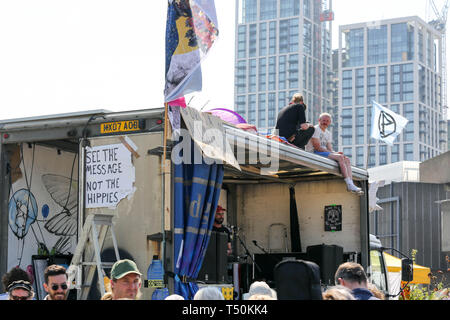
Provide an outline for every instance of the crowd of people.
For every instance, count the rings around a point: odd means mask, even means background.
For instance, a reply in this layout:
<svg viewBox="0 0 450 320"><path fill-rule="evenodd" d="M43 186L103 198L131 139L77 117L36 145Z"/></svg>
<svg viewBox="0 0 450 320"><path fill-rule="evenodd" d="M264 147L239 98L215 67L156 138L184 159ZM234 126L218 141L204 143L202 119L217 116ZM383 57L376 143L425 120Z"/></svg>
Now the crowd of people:
<svg viewBox="0 0 450 320"><path fill-rule="evenodd" d="M359 263L346 262L341 265L336 272L335 277L336 286L328 288L322 295L322 300L384 300L384 295L373 284L369 283L365 271ZM141 298L142 275L134 261L127 259L116 261L111 270L110 290L102 296L100 300L137 300ZM32 279L27 272L16 266L3 276L2 283L6 291L6 300L32 300L36 298L32 283ZM50 265L45 270L43 287L47 294L43 300L66 300L69 292L68 276L65 268L60 265ZM250 285L248 293L243 294L243 300L277 300L277 289L273 289L264 281L255 281ZM192 300L226 300L219 287L214 286L206 286L200 288L194 296ZM171 294L164 300L186 300L183 296L176 294Z"/></svg>

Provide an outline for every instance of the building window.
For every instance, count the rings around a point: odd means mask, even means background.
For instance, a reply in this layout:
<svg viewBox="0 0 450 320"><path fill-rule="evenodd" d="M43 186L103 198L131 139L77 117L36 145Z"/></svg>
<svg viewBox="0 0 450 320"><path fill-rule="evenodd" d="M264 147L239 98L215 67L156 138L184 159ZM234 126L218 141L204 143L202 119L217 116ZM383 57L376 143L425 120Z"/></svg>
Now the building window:
<svg viewBox="0 0 450 320"><path fill-rule="evenodd" d="M378 68L378 102L381 103L386 103L387 101L387 88L388 84L387 77L387 68L386 66L382 66Z"/></svg>
<svg viewBox="0 0 450 320"><path fill-rule="evenodd" d="M374 167L376 164L376 151L375 146L370 146L369 149L369 157L368 166L370 167Z"/></svg>
<svg viewBox="0 0 450 320"><path fill-rule="evenodd" d="M284 108L288 104L288 100L286 96L286 91L279 91L278 94L278 110L280 110Z"/></svg>
<svg viewBox="0 0 450 320"><path fill-rule="evenodd" d="M403 131L403 141L414 141L414 105L413 103L403 104L403 114L405 118L409 120L406 126Z"/></svg>
<svg viewBox="0 0 450 320"><path fill-rule="evenodd" d="M356 69L356 81L355 85L356 93L356 105L363 105L364 103L364 69Z"/></svg>
<svg viewBox="0 0 450 320"><path fill-rule="evenodd" d="M365 166L364 163L364 147L357 147L356 150L356 166L362 168L366 167Z"/></svg>
<svg viewBox="0 0 450 320"><path fill-rule="evenodd" d="M257 107L256 100L256 95L254 94L252 94L248 96L248 122L251 123L255 124L256 122L256 111Z"/></svg>
<svg viewBox="0 0 450 320"><path fill-rule="evenodd" d="M289 89L294 89L299 87L299 65L298 54L292 54L290 55L289 56Z"/></svg>
<svg viewBox="0 0 450 320"><path fill-rule="evenodd" d="M371 68L367 68L367 104L372 104L373 101L376 100L376 69L377 68L373 67Z"/></svg>
<svg viewBox="0 0 450 320"><path fill-rule="evenodd" d="M364 31L363 27L358 29L353 29L349 31L345 34L345 39L346 43L345 47L348 48L347 56L343 63L345 67L349 67L362 66L364 63Z"/></svg>
<svg viewBox="0 0 450 320"><path fill-rule="evenodd" d="M276 57L272 56L274 57L269 57L269 65L268 70L269 68L268 79L268 89L271 90L276 90Z"/></svg>
<svg viewBox="0 0 450 320"><path fill-rule="evenodd" d="M280 16L281 18L294 16L298 16L300 13L300 0L284 0L280 1Z"/></svg>
<svg viewBox="0 0 450 320"><path fill-rule="evenodd" d="M245 60L241 60L237 62L236 71L236 90L238 94L246 93L246 86L247 82L246 79L247 71L246 62Z"/></svg>
<svg viewBox="0 0 450 320"><path fill-rule="evenodd" d="M423 32L424 31L420 30L418 32L418 57L420 62L425 63L424 58L424 37Z"/></svg>
<svg viewBox="0 0 450 320"><path fill-rule="evenodd" d="M258 123L258 127L263 128L267 127L266 126L266 94L259 94L259 98L258 113L259 117Z"/></svg>
<svg viewBox="0 0 450 320"><path fill-rule="evenodd" d="M287 20L280 20L279 27L279 53L283 53L296 52L298 51L298 46L299 38L298 40L299 32L298 23L298 19L289 19Z"/></svg>
<svg viewBox="0 0 450 320"><path fill-rule="evenodd" d="M308 18L311 18L311 3L310 1L312 0L303 0L303 6L304 16Z"/></svg>
<svg viewBox="0 0 450 320"><path fill-rule="evenodd" d="M238 45L237 43L238 49L238 58L245 58L246 56L246 25L242 25L238 27Z"/></svg>
<svg viewBox="0 0 450 320"><path fill-rule="evenodd" d="M413 80L414 82L413 73L413 66L410 62L409 64L393 65L391 67L391 102L412 101L414 97L414 87Z"/></svg>
<svg viewBox="0 0 450 320"><path fill-rule="evenodd" d="M284 55L280 56L279 55L278 78L278 90L285 90L286 88L287 68L286 56Z"/></svg>
<svg viewBox="0 0 450 320"><path fill-rule="evenodd" d="M407 161L412 161L414 160L413 149L413 144L404 144L404 160Z"/></svg>
<svg viewBox="0 0 450 320"><path fill-rule="evenodd" d="M267 23L260 23L259 26L259 55L262 56L266 56L267 54Z"/></svg>
<svg viewBox="0 0 450 320"><path fill-rule="evenodd" d="M394 144L391 148L391 163L398 162L399 160L399 146L398 144Z"/></svg>
<svg viewBox="0 0 450 320"><path fill-rule="evenodd" d="M277 34L276 21L271 21L269 24L269 54L271 55L276 54L276 38Z"/></svg>
<svg viewBox="0 0 450 320"><path fill-rule="evenodd" d="M264 20L275 19L277 16L277 0L260 0L260 20Z"/></svg>
<svg viewBox="0 0 450 320"><path fill-rule="evenodd" d="M397 24L391 24L391 62L400 62L405 61L412 60L414 56L414 27L408 23L401 23Z"/></svg>
<svg viewBox="0 0 450 320"><path fill-rule="evenodd" d="M387 164L387 146L385 145L380 145L379 148L379 165L383 165Z"/></svg>
<svg viewBox="0 0 450 320"><path fill-rule="evenodd" d="M352 145L353 143L353 137L352 133L353 123L353 117L352 110L351 108L347 108L342 110L341 119L341 124L342 131L341 135L342 139L342 144L345 145Z"/></svg>
<svg viewBox="0 0 450 320"><path fill-rule="evenodd" d="M387 62L387 25L383 25L376 28L372 28L368 29L368 64L381 64Z"/></svg>
<svg viewBox="0 0 450 320"><path fill-rule="evenodd" d="M256 92L257 78L256 80L257 74L257 64L256 59L250 59L249 62L249 76L248 91L251 92Z"/></svg>
<svg viewBox="0 0 450 320"><path fill-rule="evenodd" d="M360 108L355 108L355 116L356 140L356 144L364 144L364 122L365 124L364 117L364 108L362 107L358 107Z"/></svg>
<svg viewBox="0 0 450 320"><path fill-rule="evenodd" d="M256 21L257 19L257 0L242 0L241 5L242 5L241 9L242 15L242 19L243 23L247 23Z"/></svg>
<svg viewBox="0 0 450 320"><path fill-rule="evenodd" d="M267 73L267 59L265 58L260 58L259 61L259 91L266 91Z"/></svg>
<svg viewBox="0 0 450 320"><path fill-rule="evenodd" d="M241 96L237 96L236 103L236 112L245 118L247 118L246 115L246 96L244 95L239 95Z"/></svg>
<svg viewBox="0 0 450 320"><path fill-rule="evenodd" d="M353 91L352 70L345 70L344 72L343 70L342 89L342 102L343 106L352 106L353 104L353 97L352 99Z"/></svg>
<svg viewBox="0 0 450 320"><path fill-rule="evenodd" d="M257 25L255 24L251 24L249 27L249 36L248 40L249 44L248 43L249 51L249 57L255 57L257 52L257 43L256 39L257 33Z"/></svg>
<svg viewBox="0 0 450 320"><path fill-rule="evenodd" d="M305 20L304 19L303 32L303 37L304 53L310 55L312 54L312 25L309 21Z"/></svg>
<svg viewBox="0 0 450 320"><path fill-rule="evenodd" d="M276 116L277 115L276 110L276 94L274 93L269 93L268 96L268 127L270 128L275 126Z"/></svg>

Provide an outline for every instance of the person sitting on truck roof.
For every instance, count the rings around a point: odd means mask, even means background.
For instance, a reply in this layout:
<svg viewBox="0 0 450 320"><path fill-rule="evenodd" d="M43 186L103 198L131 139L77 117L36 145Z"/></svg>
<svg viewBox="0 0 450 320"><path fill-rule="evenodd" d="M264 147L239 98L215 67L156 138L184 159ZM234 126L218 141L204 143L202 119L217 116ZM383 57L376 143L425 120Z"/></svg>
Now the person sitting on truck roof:
<svg viewBox="0 0 450 320"><path fill-rule="evenodd" d="M319 155L332 159L338 162L342 174L347 185L347 190L362 196L364 193L359 187L355 186L352 177L352 172L350 160L341 152L337 152L333 150L331 142L332 140L330 131L326 129L331 123L331 115L328 113L322 113L319 117L319 123L314 127L315 131L311 139L306 146L306 151L312 152Z"/></svg>
<svg viewBox="0 0 450 320"><path fill-rule="evenodd" d="M347 262L340 265L337 270L335 274L335 281L336 285L341 285L350 289L352 293L356 300L381 300L374 296L372 292L368 288L368 280L363 268L360 264L352 262Z"/></svg>
<svg viewBox="0 0 450 320"><path fill-rule="evenodd" d="M304 104L303 97L300 93L293 94L292 100L289 105L281 110L277 116L276 127L279 136L283 137L296 146L304 150L306 145L314 133L314 127L306 121L305 111L308 107Z"/></svg>

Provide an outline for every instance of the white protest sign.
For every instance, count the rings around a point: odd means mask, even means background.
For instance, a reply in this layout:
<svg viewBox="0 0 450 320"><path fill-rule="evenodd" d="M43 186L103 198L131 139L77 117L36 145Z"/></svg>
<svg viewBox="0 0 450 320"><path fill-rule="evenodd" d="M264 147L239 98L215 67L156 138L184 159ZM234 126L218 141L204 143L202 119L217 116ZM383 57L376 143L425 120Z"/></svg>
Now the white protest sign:
<svg viewBox="0 0 450 320"><path fill-rule="evenodd" d="M190 133L192 138L208 158L226 162L241 171L241 169L235 157L232 149L227 139L223 124L221 119L211 114L204 112L202 112L190 107L180 108L181 114L188 130Z"/></svg>
<svg viewBox="0 0 450 320"><path fill-rule="evenodd" d="M130 151L122 144L113 144L86 148L86 161L85 165L86 175L86 191L85 200L86 208L100 208L105 207L112 208L116 207L121 200L134 192L135 170L131 160L132 159Z"/></svg>

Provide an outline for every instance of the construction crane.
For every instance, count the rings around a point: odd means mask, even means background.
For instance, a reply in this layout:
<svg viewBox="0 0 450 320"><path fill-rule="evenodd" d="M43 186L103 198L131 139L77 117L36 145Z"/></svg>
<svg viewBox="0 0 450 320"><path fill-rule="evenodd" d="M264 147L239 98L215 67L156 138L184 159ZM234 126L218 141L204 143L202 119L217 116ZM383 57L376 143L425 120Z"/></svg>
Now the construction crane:
<svg viewBox="0 0 450 320"><path fill-rule="evenodd" d="M446 42L446 29L447 15L449 7L449 0L446 0L444 5L441 11L438 10L434 1L435 0L429 0L429 3L436 17L436 19L429 22L429 24L433 26L436 30L441 32L442 36L442 44L441 48L442 60L442 94L444 110L445 114L448 107L447 102L447 65Z"/></svg>

